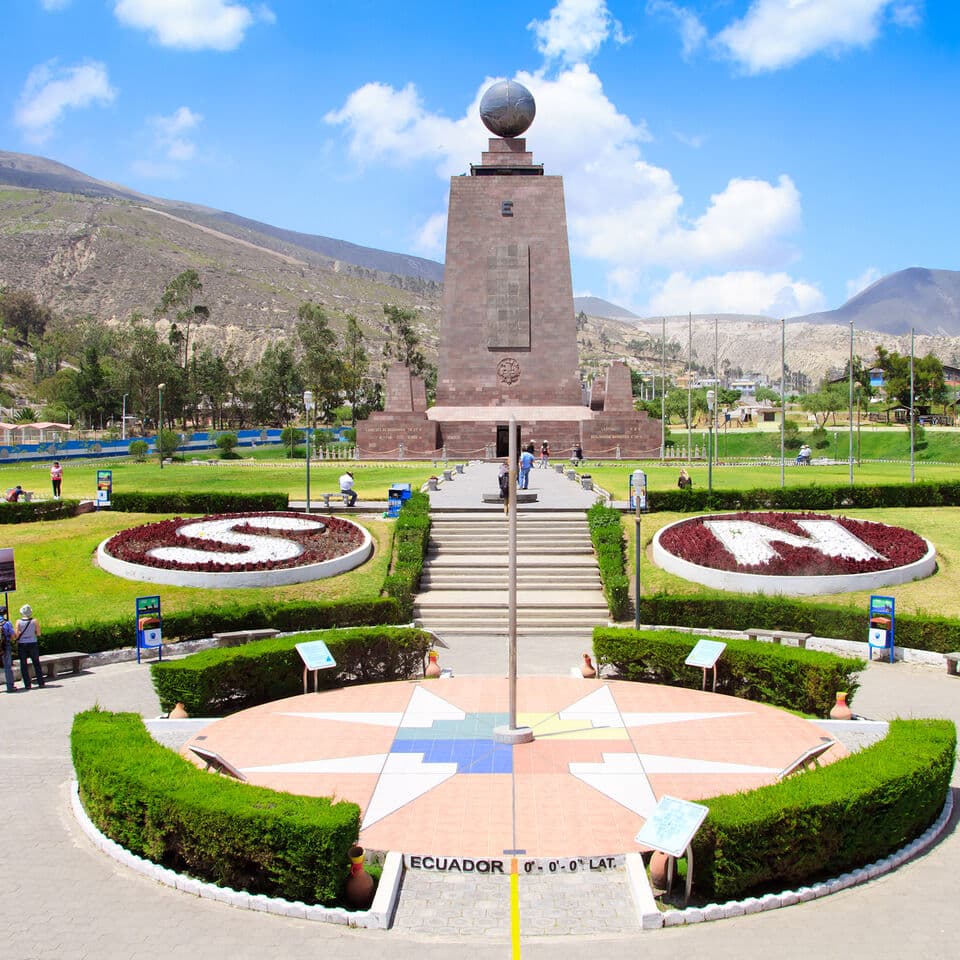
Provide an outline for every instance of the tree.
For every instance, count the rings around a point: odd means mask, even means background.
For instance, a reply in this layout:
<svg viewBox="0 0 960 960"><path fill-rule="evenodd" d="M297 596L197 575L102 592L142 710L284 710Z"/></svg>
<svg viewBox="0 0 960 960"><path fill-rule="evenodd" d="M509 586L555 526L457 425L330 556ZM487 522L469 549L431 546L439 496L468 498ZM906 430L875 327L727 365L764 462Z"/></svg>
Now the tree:
<svg viewBox="0 0 960 960"><path fill-rule="evenodd" d="M814 415L817 427L824 427L831 413L835 417L836 412L848 409L848 389L846 385L836 383L827 385L822 390L804 395L801 399L801 408Z"/></svg>
<svg viewBox="0 0 960 960"><path fill-rule="evenodd" d="M407 366L411 373L424 379L428 401L435 395L437 371L435 367L427 361L420 347L420 339L414 327L417 316L413 310L386 303L383 308L387 321L387 339L384 346L384 357L395 359Z"/></svg>
<svg viewBox="0 0 960 960"><path fill-rule="evenodd" d="M163 459L171 458L179 447L183 439L181 434L175 430L167 429L162 429L157 432L156 439L157 444L160 454Z"/></svg>
<svg viewBox="0 0 960 960"><path fill-rule="evenodd" d="M767 387L760 386L756 389L755 396L756 400L760 402L766 401L774 405L779 405L781 402L781 397L777 392Z"/></svg>
<svg viewBox="0 0 960 960"><path fill-rule="evenodd" d="M218 435L215 442L216 446L222 453L224 458L228 459L234 456L233 452L238 443L238 437L236 433L228 432L223 432Z"/></svg>
<svg viewBox="0 0 960 960"><path fill-rule="evenodd" d="M145 440L139 439L135 439L129 444L128 451L130 455L139 462L145 461L149 449L149 445Z"/></svg>
<svg viewBox="0 0 960 960"><path fill-rule="evenodd" d="M172 323L168 340L176 350L181 367L186 369L189 352L189 341L193 319L207 319L209 315L208 307L201 305L194 305L194 300L203 288L197 271L191 269L181 273L168 283L154 312L154 316L161 316L176 308L176 322Z"/></svg>
<svg viewBox="0 0 960 960"><path fill-rule="evenodd" d="M351 406L351 425L355 425L359 408L363 405L363 385L369 369L369 358L364 347L363 333L355 315L347 314L341 359L341 380L344 393ZM360 409L361 416L365 416L367 411Z"/></svg>
<svg viewBox="0 0 960 960"><path fill-rule="evenodd" d="M241 383L240 392L256 423L278 426L287 425L292 409L302 409L303 382L293 349L286 340L267 345L261 358L253 367L244 372Z"/></svg>
<svg viewBox="0 0 960 960"><path fill-rule="evenodd" d="M876 365L884 371L884 388L888 398L895 400L905 407L910 407L910 357L887 351L879 344L876 348ZM931 352L923 357L914 359L914 401L916 405L926 405L945 402L945 386L942 363Z"/></svg>
<svg viewBox="0 0 960 960"><path fill-rule="evenodd" d="M42 337L46 327L53 318L51 308L41 304L33 294L25 290L3 289L0 293L0 320L5 328L11 331L20 342L26 344L31 336Z"/></svg>
<svg viewBox="0 0 960 960"><path fill-rule="evenodd" d="M324 421L330 419L333 409L340 403L342 367L335 334L330 328L328 316L321 306L312 302L303 302L298 309L296 331L304 353L302 365L304 383L313 391L317 408Z"/></svg>

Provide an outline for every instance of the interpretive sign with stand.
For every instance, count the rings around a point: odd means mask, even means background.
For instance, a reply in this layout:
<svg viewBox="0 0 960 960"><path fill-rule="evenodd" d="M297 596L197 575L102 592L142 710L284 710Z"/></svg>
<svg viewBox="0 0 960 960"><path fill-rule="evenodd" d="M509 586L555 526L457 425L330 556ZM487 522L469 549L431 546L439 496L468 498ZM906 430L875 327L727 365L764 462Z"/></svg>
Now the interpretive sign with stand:
<svg viewBox="0 0 960 960"><path fill-rule="evenodd" d="M247 781L245 775L237 768L223 757L216 753L203 748L191 745L189 749L197 756L206 763L206 770L213 770L218 773L227 775L241 781Z"/></svg>
<svg viewBox="0 0 960 960"><path fill-rule="evenodd" d="M874 648L884 649L888 651L890 664L894 662L894 654L895 598L872 595L869 602L868 655L868 659L872 661L872 653Z"/></svg>
<svg viewBox="0 0 960 960"><path fill-rule="evenodd" d="M162 626L160 596L138 597L135 602L136 616L136 641L137 662L141 663L141 652L146 649L158 649L158 660L162 660Z"/></svg>
<svg viewBox="0 0 960 960"><path fill-rule="evenodd" d="M658 850L668 855L667 890L672 884L675 859L685 854L687 858L687 870L685 890L685 902L689 902L692 887L693 863L692 840L709 812L708 807L670 796L663 796L634 839L638 844Z"/></svg>
<svg viewBox="0 0 960 960"><path fill-rule="evenodd" d="M691 666L703 668L703 678L702 689L706 691L706 677L708 668L713 670L713 682L712 691L716 692L717 677L716 672L716 663L726 646L725 642L702 639L701 638L686 659L685 664Z"/></svg>
<svg viewBox="0 0 960 960"><path fill-rule="evenodd" d="M318 692L318 671L322 669L328 669L336 666L336 662L325 643L320 640L297 643L296 648L304 664L303 677L303 691L306 695L309 691L308 677L312 673L314 692Z"/></svg>
<svg viewBox="0 0 960 960"><path fill-rule="evenodd" d="M112 470L97 470L97 486L96 509L110 508L112 501Z"/></svg>

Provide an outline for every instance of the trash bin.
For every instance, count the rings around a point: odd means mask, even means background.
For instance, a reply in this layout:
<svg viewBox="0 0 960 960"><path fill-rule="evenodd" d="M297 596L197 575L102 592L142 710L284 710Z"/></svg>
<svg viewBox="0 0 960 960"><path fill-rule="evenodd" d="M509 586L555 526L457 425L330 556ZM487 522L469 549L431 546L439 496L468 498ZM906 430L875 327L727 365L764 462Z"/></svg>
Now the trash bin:
<svg viewBox="0 0 960 960"><path fill-rule="evenodd" d="M388 489L388 497L393 498L395 497L402 501L410 499L412 492L410 483L395 483Z"/></svg>

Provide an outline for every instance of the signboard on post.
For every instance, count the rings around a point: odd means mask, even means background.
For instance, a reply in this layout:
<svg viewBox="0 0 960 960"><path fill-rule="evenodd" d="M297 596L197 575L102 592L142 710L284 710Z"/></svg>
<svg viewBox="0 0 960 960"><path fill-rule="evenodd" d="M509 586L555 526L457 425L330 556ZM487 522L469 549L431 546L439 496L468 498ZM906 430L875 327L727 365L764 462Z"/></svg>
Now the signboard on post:
<svg viewBox="0 0 960 960"><path fill-rule="evenodd" d="M4 548L0 550L0 591L5 592L16 592L16 581L14 555L14 550L11 548Z"/></svg>
<svg viewBox="0 0 960 960"><path fill-rule="evenodd" d="M322 669L329 669L336 666L336 662L325 643L321 640L296 643L296 648L304 664L303 679L304 693L308 693L308 675L312 673L314 682L314 691L317 692L317 672Z"/></svg>
<svg viewBox="0 0 960 960"><path fill-rule="evenodd" d="M135 598L136 620L137 660L140 663L141 651L146 648L158 648L158 659L162 659L162 623L160 597L155 596Z"/></svg>
<svg viewBox="0 0 960 960"><path fill-rule="evenodd" d="M869 602L868 655L868 659L872 659L872 652L874 648L887 649L890 663L894 663L895 608L895 598L872 595Z"/></svg>
<svg viewBox="0 0 960 960"><path fill-rule="evenodd" d="M669 856L668 867L667 888L673 884L673 860L686 854L687 860L687 872L685 890L685 902L689 902L692 887L693 869L693 853L691 842L709 812L708 807L670 796L663 795L635 838L636 843L661 851Z"/></svg>
<svg viewBox="0 0 960 960"><path fill-rule="evenodd" d="M112 470L97 470L97 488L96 507L98 510L104 508L110 508L112 499Z"/></svg>
<svg viewBox="0 0 960 960"><path fill-rule="evenodd" d="M726 642L704 639L700 639L686 659L684 664L703 668L703 680L702 689L706 690L706 673L708 669L713 669L713 691L716 692L716 663L726 646Z"/></svg>

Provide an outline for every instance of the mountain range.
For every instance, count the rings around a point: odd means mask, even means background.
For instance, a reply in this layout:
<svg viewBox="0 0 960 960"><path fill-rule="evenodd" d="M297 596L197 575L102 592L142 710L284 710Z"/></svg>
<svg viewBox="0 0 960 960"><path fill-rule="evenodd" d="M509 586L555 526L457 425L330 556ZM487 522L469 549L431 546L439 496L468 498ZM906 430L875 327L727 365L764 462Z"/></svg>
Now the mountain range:
<svg viewBox="0 0 960 960"><path fill-rule="evenodd" d="M308 298L327 306L336 326L347 312L356 315L373 341L383 337L383 303L394 302L417 309L422 319L421 334L429 353L436 339L444 265L427 259L370 248L327 237L296 232L205 206L150 196L93 177L44 157L0 151L0 284L25 288L64 316L88 315L116 324L134 312L150 313L170 278L191 267L201 274L211 323L197 337L236 345L245 354L257 354L269 337L290 334L299 304ZM872 354L875 341L900 350L913 328L946 361L960 351L960 284L960 272L914 267L885 276L835 310L790 319L788 336L797 345L790 365L817 378L831 365L841 363L851 321L859 336L858 353ZM695 350L702 359L719 351L740 367L774 373L779 368L778 345L753 345L758 330L766 342L773 317L700 314L696 319ZM583 346L595 334L612 355L628 353L626 343L642 329L657 335L661 318L642 318L617 305L595 297L577 297L574 308L596 321L581 337ZM676 325L687 317L669 318L672 338L687 340ZM718 346L717 326L722 328L723 349Z"/></svg>

